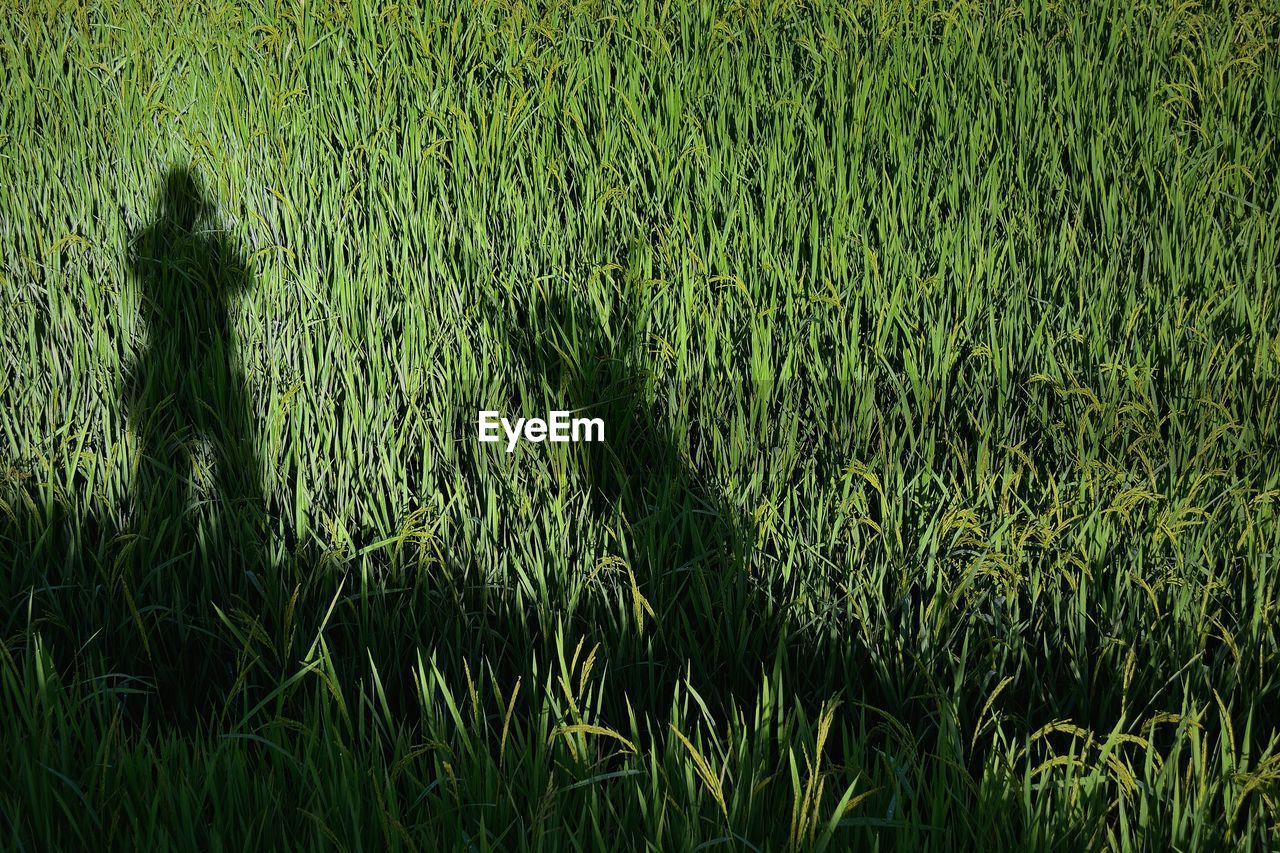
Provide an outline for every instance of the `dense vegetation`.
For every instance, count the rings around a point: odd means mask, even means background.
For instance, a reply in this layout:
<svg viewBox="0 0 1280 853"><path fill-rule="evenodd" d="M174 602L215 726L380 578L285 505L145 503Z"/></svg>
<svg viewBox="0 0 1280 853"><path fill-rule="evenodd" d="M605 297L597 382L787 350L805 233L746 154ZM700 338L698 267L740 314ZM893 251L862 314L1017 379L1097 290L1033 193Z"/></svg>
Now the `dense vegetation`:
<svg viewBox="0 0 1280 853"><path fill-rule="evenodd" d="M0 2L0 845L7 849L518 848L1270 848L1280 827L1280 664L1277 603L1280 479L1280 24L1274 3L697 2L581 3ZM474 440L477 408L538 416L554 406L607 418L607 445L481 445Z"/></svg>

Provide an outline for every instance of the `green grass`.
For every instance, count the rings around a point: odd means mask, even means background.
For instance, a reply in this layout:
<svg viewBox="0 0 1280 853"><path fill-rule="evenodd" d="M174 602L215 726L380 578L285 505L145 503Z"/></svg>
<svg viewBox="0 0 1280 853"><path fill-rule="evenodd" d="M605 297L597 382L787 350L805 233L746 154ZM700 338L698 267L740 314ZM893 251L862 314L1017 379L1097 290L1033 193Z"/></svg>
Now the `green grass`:
<svg viewBox="0 0 1280 853"><path fill-rule="evenodd" d="M1280 520L1280 19L1272 2L940 3L334 4L0 1L0 845L6 848L246 849L276 847L547 849L1272 849L1280 832ZM524 445L511 455L474 440L477 408L540 415L555 403L606 415L608 447ZM225 303L145 287L210 271L209 245L241 256L240 292ZM187 168L214 203L190 239L164 231L164 185ZM226 328L201 356L218 369L182 379L192 335L226 313Z"/></svg>

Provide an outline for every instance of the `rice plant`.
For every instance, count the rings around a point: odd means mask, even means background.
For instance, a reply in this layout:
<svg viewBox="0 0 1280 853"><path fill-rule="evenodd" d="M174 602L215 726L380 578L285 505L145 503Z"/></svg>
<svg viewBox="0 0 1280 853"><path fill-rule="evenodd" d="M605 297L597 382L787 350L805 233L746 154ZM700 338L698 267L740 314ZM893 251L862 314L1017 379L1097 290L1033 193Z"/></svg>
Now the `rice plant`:
<svg viewBox="0 0 1280 853"><path fill-rule="evenodd" d="M0 0L0 813L4 849L1051 849L1274 849L1280 834L1280 426L1280 13L1271 2L649 2L297 2ZM605 423L605 442L490 444L476 440L480 410L531 416L564 409Z"/></svg>

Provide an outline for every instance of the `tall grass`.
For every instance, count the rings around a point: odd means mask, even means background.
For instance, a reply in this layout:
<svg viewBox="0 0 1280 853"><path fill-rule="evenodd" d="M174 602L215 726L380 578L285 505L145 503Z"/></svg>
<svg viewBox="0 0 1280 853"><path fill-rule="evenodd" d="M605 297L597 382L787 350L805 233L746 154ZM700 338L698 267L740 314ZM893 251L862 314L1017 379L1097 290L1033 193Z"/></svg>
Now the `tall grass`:
<svg viewBox="0 0 1280 853"><path fill-rule="evenodd" d="M1271 3L403 3L0 3L0 687L0 829L4 847L691 848L1271 848L1280 825L1280 652L1277 634L1280 364L1280 19ZM135 259L175 167L198 176L212 202L199 236L236 248L251 285L226 306L235 368L201 381L251 419L255 452L228 456L214 418L189 436L154 431L130 404L129 377L165 356ZM555 404L593 411L611 423L607 447L524 445L510 456L473 438L477 408L539 415ZM157 527L140 485L167 459L183 459L180 515ZM239 465L265 521L249 536L219 479Z"/></svg>

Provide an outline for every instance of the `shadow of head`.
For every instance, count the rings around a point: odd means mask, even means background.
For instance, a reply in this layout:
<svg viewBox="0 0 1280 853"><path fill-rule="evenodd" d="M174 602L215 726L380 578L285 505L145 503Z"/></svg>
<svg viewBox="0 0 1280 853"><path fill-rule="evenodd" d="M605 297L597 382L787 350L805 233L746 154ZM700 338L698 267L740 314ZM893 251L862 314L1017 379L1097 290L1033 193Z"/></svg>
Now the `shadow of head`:
<svg viewBox="0 0 1280 853"><path fill-rule="evenodd" d="M637 307L617 296L601 306L587 306L562 294L545 293L534 296L512 321L514 343L522 364L535 385L542 384L546 389L574 408L589 408L621 396L634 397L642 392L644 375L640 370Z"/></svg>
<svg viewBox="0 0 1280 853"><path fill-rule="evenodd" d="M629 515L646 502L641 495L652 485L649 475L657 473L659 480L672 481L682 462L656 411L650 405L652 378L645 366L638 331L640 325L637 306L616 293L594 298L573 299L569 295L543 292L533 295L527 303L508 309L509 337L525 378L526 398L515 402L519 409L569 410L576 416L604 421L605 442L557 446L574 458L573 465L588 485L597 509L620 509Z"/></svg>
<svg viewBox="0 0 1280 853"><path fill-rule="evenodd" d="M217 221L217 206L210 197L197 173L188 166L174 166L168 170L161 185L154 218L148 227L135 234L131 245L130 260L154 308L164 308L160 313L165 320L203 318L203 309L217 310L222 301L248 288L251 282L246 261Z"/></svg>
<svg viewBox="0 0 1280 853"><path fill-rule="evenodd" d="M160 205L160 213L162 221L177 230L190 232L203 220L212 215L214 207L207 198L202 184L199 178L190 168L183 166L175 166L170 168L165 177Z"/></svg>

